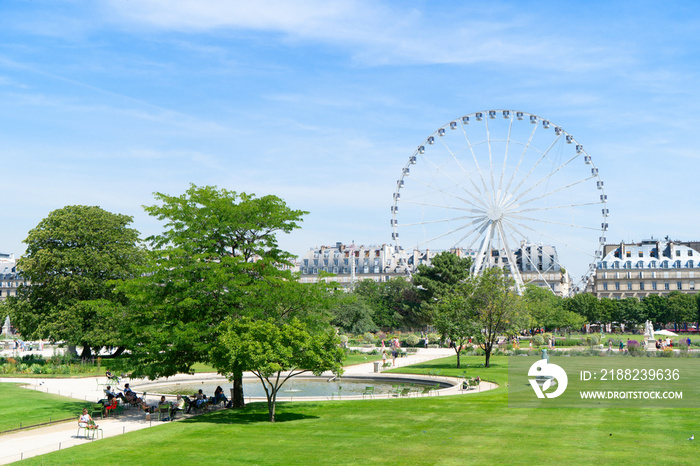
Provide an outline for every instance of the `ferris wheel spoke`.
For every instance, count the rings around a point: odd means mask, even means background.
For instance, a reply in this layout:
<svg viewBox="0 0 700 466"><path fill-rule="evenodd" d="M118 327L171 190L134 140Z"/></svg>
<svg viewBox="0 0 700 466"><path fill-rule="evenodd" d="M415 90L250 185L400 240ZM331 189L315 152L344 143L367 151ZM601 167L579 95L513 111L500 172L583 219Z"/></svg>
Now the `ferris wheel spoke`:
<svg viewBox="0 0 700 466"><path fill-rule="evenodd" d="M517 202L521 197L517 197L504 208L509 210L509 209L514 206L520 207L534 201L539 200L567 189L589 180L595 177L595 175L575 181L569 184L545 193L536 197L526 200L522 202Z"/></svg>
<svg viewBox="0 0 700 466"><path fill-rule="evenodd" d="M460 220L472 219L475 217L463 216L452 218L446 219L434 220L418 222L410 223L397 224L396 227L404 227L422 225L454 222ZM477 218L484 220L483 219L486 217L482 215L482 216Z"/></svg>
<svg viewBox="0 0 700 466"><path fill-rule="evenodd" d="M482 223L474 228L468 232L453 244L452 247L456 248L465 240L472 236L473 234L478 233L473 242L472 242L470 247L465 249L470 250L474 243L479 239L480 231L484 226L488 224L488 220L489 219L485 218Z"/></svg>
<svg viewBox="0 0 700 466"><path fill-rule="evenodd" d="M480 214L485 214L485 210L481 208L472 208L460 207L449 205L444 205L436 204L421 202L405 199L400 199L400 203L416 205L424 207L432 207L444 209L454 210L473 213Z"/></svg>
<svg viewBox="0 0 700 466"><path fill-rule="evenodd" d="M557 244L561 245L584 254L589 257L593 257L596 255L591 255L589 251L583 249L573 244L568 243L552 236L535 229L523 223L515 223L517 226L530 231L534 233L550 240ZM510 224L510 228L511 228L515 231L520 231L512 224ZM527 235L523 235L523 239L527 237Z"/></svg>
<svg viewBox="0 0 700 466"><path fill-rule="evenodd" d="M499 192L502 192L504 175L506 170L508 157L511 139L511 135L513 122L513 116L511 113L509 120L509 124L507 137L506 142L504 158L499 183Z"/></svg>
<svg viewBox="0 0 700 466"><path fill-rule="evenodd" d="M496 200L495 198L496 194L494 178L493 160L492 151L492 146L489 127L488 118L485 121L487 140L489 163L491 183L491 195L493 196L492 201L495 205Z"/></svg>
<svg viewBox="0 0 700 466"><path fill-rule="evenodd" d="M517 165L514 171L511 176L504 192L509 192L511 186L518 172L526 154L532 142L534 136L537 129L537 125L535 125L523 150Z"/></svg>
<svg viewBox="0 0 700 466"><path fill-rule="evenodd" d="M476 192L475 194L466 188L466 187L452 179L452 177L429 159L424 156L423 160L434 167L434 169L450 180L453 184L473 198L475 202L482 204L485 208L486 206L481 198L477 194L481 194L479 187L473 182L469 176L467 177ZM442 188L437 187L416 178L413 178L417 181L427 187L428 187L445 192ZM445 148L451 153L448 147ZM428 172L432 174L434 172L430 171ZM464 200L464 202L473 203Z"/></svg>
<svg viewBox="0 0 700 466"><path fill-rule="evenodd" d="M519 196L525 195L525 194L534 189L542 183L550 179L554 175L574 160L578 158L580 154L576 154L571 158L564 163L559 166L554 170L531 186L526 190L520 193Z"/></svg>
<svg viewBox="0 0 700 466"><path fill-rule="evenodd" d="M539 219L532 217L528 217L520 215L511 215L508 219L516 219L525 220L542 223L556 225L564 226L568 227L585 229L599 231L600 228L581 225L570 223L559 222L547 220Z"/></svg>
<svg viewBox="0 0 700 466"><path fill-rule="evenodd" d="M462 130L473 160L483 186L485 192L488 192L488 188L479 165L474 149L468 136L464 125L462 125Z"/></svg>
<svg viewBox="0 0 700 466"><path fill-rule="evenodd" d="M442 234L426 240L417 244L417 246L421 246L425 245L442 238L453 234L479 222L484 220L482 219L476 219L471 222L469 222L457 228L455 228L447 232Z"/></svg>
<svg viewBox="0 0 700 466"><path fill-rule="evenodd" d="M440 140L443 145L450 155L454 161L460 168L469 181L478 194L481 191L473 180L470 174L463 166L454 153L445 142L441 136ZM450 180L454 182L449 175L445 173L445 174ZM424 161L428 159L424 157ZM441 170L443 173L445 172ZM459 185L458 183L455 184Z"/></svg>
<svg viewBox="0 0 700 466"><path fill-rule="evenodd" d="M463 197L454 194L441 188L425 182L420 179L416 178L412 178L413 180L427 188L432 189L452 198L459 200L475 207L480 207L473 202L468 200ZM468 191L462 189L466 192L471 195L474 200L480 203L482 203L481 207L486 207L480 199L476 196Z"/></svg>
<svg viewBox="0 0 700 466"><path fill-rule="evenodd" d="M542 153L540 157L532 167L525 177L523 178L513 190L513 193L518 193L519 189L523 184L532 174L536 169L544 158L546 158L550 150L554 147L558 140L559 140L560 136L555 139L547 149ZM532 185L530 189L533 189Z"/></svg>
<svg viewBox="0 0 700 466"><path fill-rule="evenodd" d="M593 202L581 203L571 204L567 204L555 206L549 206L538 208L532 208L517 210L508 210L508 215L513 214L529 212L545 211L552 210L572 208L579 207L595 205L601 204L598 200Z"/></svg>
<svg viewBox="0 0 700 466"><path fill-rule="evenodd" d="M507 239L507 236L502 222L498 222L497 225L499 231L499 235L501 238L502 246L507 257L514 280L519 294L522 294L522 289L523 281L519 271L512 251Z"/></svg>

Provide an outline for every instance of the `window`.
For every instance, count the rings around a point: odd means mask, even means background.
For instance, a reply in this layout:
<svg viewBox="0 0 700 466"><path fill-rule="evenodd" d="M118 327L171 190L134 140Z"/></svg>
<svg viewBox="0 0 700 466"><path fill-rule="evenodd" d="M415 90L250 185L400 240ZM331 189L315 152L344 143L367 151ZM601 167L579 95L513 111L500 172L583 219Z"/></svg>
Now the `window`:
<svg viewBox="0 0 700 466"><path fill-rule="evenodd" d="M643 251L640 250L638 253L638 257L643 257Z"/></svg>
<svg viewBox="0 0 700 466"><path fill-rule="evenodd" d="M694 250L690 249L687 251L687 255L689 256L693 256L693 251Z"/></svg>
<svg viewBox="0 0 700 466"><path fill-rule="evenodd" d="M645 289L644 284L644 282L640 282L639 284L639 288L640 290L644 290Z"/></svg>
<svg viewBox="0 0 700 466"><path fill-rule="evenodd" d="M682 290L682 282L678 281L677 284L677 290Z"/></svg>
<svg viewBox="0 0 700 466"><path fill-rule="evenodd" d="M632 273L628 271L626 275L627 275L626 277L627 279L631 279L632 278L631 274Z"/></svg>
<svg viewBox="0 0 700 466"><path fill-rule="evenodd" d="M608 290L608 286L607 282L604 282L602 285L604 291L607 291Z"/></svg>
<svg viewBox="0 0 700 466"><path fill-rule="evenodd" d="M657 268L657 266L656 261L652 260L650 263L650 268Z"/></svg>
<svg viewBox="0 0 700 466"><path fill-rule="evenodd" d="M661 268L667 269L668 267L669 269L669 261L665 260L661 262Z"/></svg>
<svg viewBox="0 0 700 466"><path fill-rule="evenodd" d="M689 284L689 289L691 290L695 290L695 283L694 281L690 281Z"/></svg>
<svg viewBox="0 0 700 466"><path fill-rule="evenodd" d="M304 259L304 266L308 267L309 264L309 260L308 259Z"/></svg>
<svg viewBox="0 0 700 466"><path fill-rule="evenodd" d="M642 279L644 278L643 274L644 273L640 271L638 274L638 278Z"/></svg>
<svg viewBox="0 0 700 466"><path fill-rule="evenodd" d="M681 262L680 260L676 260L674 264L674 268L681 268Z"/></svg>
<svg viewBox="0 0 700 466"><path fill-rule="evenodd" d="M676 250L675 253L676 257L680 257L681 256L681 252L680 250Z"/></svg>
<svg viewBox="0 0 700 466"><path fill-rule="evenodd" d="M689 268L693 268L694 264L693 260L689 260L687 266Z"/></svg>
<svg viewBox="0 0 700 466"><path fill-rule="evenodd" d="M631 257L631 251L626 251L626 257Z"/></svg>
<svg viewBox="0 0 700 466"><path fill-rule="evenodd" d="M615 290L619 291L620 289L620 284L619 282L615 282Z"/></svg>
<svg viewBox="0 0 700 466"><path fill-rule="evenodd" d="M632 284L631 282L627 282L627 290L632 290Z"/></svg>
<svg viewBox="0 0 700 466"><path fill-rule="evenodd" d="M656 291L657 289L657 282L652 282L652 290Z"/></svg>
<svg viewBox="0 0 700 466"><path fill-rule="evenodd" d="M626 261L625 266L625 268L630 269L632 268L632 262L630 261Z"/></svg>
<svg viewBox="0 0 700 466"><path fill-rule="evenodd" d="M667 282L665 282L664 285L664 290L670 290L670 284Z"/></svg>

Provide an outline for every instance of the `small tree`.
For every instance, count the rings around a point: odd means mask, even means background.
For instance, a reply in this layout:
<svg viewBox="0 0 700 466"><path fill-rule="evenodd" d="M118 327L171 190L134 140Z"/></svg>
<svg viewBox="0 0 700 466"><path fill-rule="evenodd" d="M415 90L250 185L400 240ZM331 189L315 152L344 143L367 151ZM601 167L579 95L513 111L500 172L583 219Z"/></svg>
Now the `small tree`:
<svg viewBox="0 0 700 466"><path fill-rule="evenodd" d="M457 356L457 368L460 368L460 354L470 337L480 332L480 327L476 325L478 321L474 319L475 315L472 298L473 290L473 281L470 277L466 281L456 284L451 290L442 292L437 302L431 306L433 310L433 324L440 334L449 338L454 345L453 347Z"/></svg>
<svg viewBox="0 0 700 466"><path fill-rule="evenodd" d="M222 324L219 343L212 352L212 359L217 368L232 380L236 372L241 369L253 372L260 381L266 394L270 422L275 422L276 395L288 379L308 372L319 375L325 371L341 372L344 353L339 344L339 340L333 332L310 333L306 326L297 319L293 319L287 323L277 323L273 320L229 319Z"/></svg>
<svg viewBox="0 0 700 466"><path fill-rule="evenodd" d="M522 305L520 298L512 289L512 279L504 274L500 268L490 268L478 277L472 298L473 314L473 323L475 328L482 329L474 335L477 342L485 352L485 367L489 367L491 353L498 336L511 334L524 326L529 318L526 311Z"/></svg>

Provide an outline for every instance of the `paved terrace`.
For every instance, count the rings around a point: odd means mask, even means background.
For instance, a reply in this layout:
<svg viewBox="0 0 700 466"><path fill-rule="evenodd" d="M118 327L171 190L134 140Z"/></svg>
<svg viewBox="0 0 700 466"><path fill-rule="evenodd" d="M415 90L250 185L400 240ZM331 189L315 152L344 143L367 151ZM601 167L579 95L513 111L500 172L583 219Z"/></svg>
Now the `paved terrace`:
<svg viewBox="0 0 700 466"><path fill-rule="evenodd" d="M75 420L63 423L0 435L0 465L93 441L76 436L78 412ZM58 379L0 378L0 382L9 382L27 384L27 388L92 402L103 398L103 388L107 381L105 377L98 378ZM151 420L147 420L145 413L133 408L117 418L95 419L106 438L146 428L160 424L153 415ZM149 385L166 382L182 382L208 380L215 381L226 381L216 373L201 373L193 375L179 375L154 381L122 379L120 385L127 381L136 392L148 391ZM453 355L454 351L450 349L420 349L417 353L396 360L396 367L401 367ZM434 392L432 396L436 396L475 393L496 388L495 384L483 381L478 388L468 391L461 390L457 379L431 375L430 380L452 384L453 386ZM374 362L345 367L345 376L369 378L385 376L374 372ZM156 405L161 395L153 393L147 396L147 402L151 405ZM416 376L402 374L391 374L391 378L410 379ZM355 399L362 400L362 396L342 396L343 400ZM246 397L246 402L265 401L265 399ZM332 397L316 398L304 397L304 400L328 400ZM289 397L278 397L278 401L292 401ZM177 419L183 419L182 413L178 413ZM374 399L390 397L377 395Z"/></svg>

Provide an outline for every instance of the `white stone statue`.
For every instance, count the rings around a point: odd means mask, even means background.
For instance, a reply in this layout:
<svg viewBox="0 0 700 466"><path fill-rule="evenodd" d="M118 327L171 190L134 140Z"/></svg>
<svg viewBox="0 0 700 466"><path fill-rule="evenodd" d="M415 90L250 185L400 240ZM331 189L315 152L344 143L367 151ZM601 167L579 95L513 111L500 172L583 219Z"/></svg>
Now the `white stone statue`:
<svg viewBox="0 0 700 466"><path fill-rule="evenodd" d="M9 336L10 332L11 325L10 323L10 319L9 315L8 315L5 320L4 324L2 328L2 332L4 333L6 337Z"/></svg>
<svg viewBox="0 0 700 466"><path fill-rule="evenodd" d="M652 322L648 319L645 324L645 336L647 340L654 340L654 330Z"/></svg>

